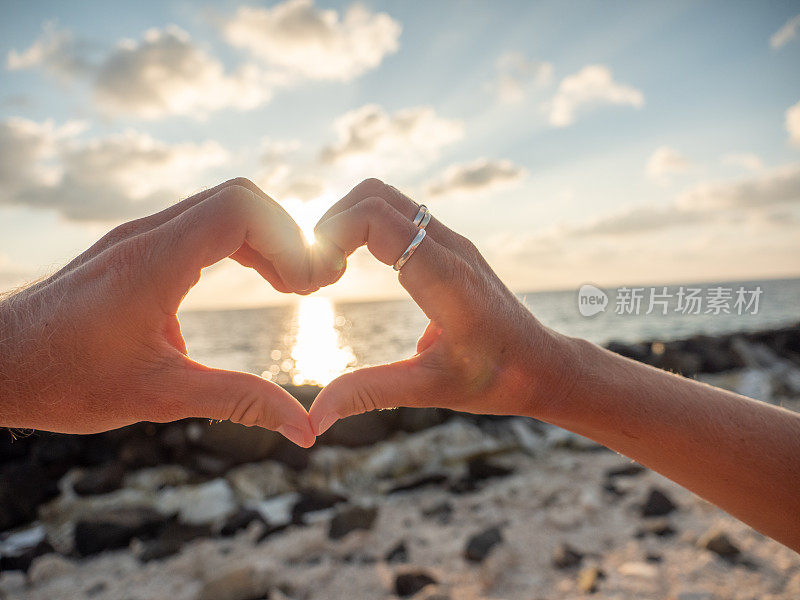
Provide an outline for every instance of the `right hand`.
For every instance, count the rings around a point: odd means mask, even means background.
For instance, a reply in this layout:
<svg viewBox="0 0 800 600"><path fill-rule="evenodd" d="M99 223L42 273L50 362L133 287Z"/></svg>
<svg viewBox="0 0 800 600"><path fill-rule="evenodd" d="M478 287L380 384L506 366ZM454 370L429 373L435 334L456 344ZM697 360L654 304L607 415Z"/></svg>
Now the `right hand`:
<svg viewBox="0 0 800 600"><path fill-rule="evenodd" d="M418 342L416 356L390 364L364 368L341 376L322 389L309 412L313 429L319 436L338 419L372 410L402 406L423 407L434 406L475 413L534 415L545 398L553 401L563 387L569 357L567 339L542 326L490 268L473 244L433 218L426 228L427 236L399 273L399 281L431 321ZM318 245L347 256L364 243L378 260L392 266L418 232L412 220L420 207L396 189L372 178L358 185L323 216L315 229Z"/></svg>

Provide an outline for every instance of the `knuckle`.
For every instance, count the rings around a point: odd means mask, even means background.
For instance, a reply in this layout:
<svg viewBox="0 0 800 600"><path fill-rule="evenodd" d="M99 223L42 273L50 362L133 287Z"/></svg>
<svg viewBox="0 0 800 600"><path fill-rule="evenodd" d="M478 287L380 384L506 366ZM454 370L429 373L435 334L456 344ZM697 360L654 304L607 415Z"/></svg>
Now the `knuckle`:
<svg viewBox="0 0 800 600"><path fill-rule="evenodd" d="M384 198L377 196L370 196L360 203L362 210L371 218L384 218L389 215L391 215L392 208Z"/></svg>
<svg viewBox="0 0 800 600"><path fill-rule="evenodd" d="M388 187L383 181L377 178L367 178L357 185L356 189L360 195L366 197L378 195L384 195Z"/></svg>
<svg viewBox="0 0 800 600"><path fill-rule="evenodd" d="M245 177L236 177L227 181L223 184L223 188L234 187L240 187L245 188L252 192L258 189L255 183L249 179Z"/></svg>
<svg viewBox="0 0 800 600"><path fill-rule="evenodd" d="M250 390L246 390L237 393L230 401L224 418L233 422L241 424L248 427L253 426L259 426L272 429L274 424L271 411L269 411L265 402L261 401L257 394Z"/></svg>

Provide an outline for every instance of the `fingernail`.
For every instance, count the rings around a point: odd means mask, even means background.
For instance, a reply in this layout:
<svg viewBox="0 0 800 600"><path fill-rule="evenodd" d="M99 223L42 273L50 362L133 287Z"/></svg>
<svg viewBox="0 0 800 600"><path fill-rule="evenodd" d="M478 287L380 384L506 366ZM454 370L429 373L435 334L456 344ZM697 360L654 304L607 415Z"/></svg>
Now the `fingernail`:
<svg viewBox="0 0 800 600"><path fill-rule="evenodd" d="M304 447L308 446L307 435L299 428L289 425L282 425L276 430L298 446Z"/></svg>
<svg viewBox="0 0 800 600"><path fill-rule="evenodd" d="M339 413L331 412L326 415L320 422L317 435L321 435L335 423L340 417Z"/></svg>

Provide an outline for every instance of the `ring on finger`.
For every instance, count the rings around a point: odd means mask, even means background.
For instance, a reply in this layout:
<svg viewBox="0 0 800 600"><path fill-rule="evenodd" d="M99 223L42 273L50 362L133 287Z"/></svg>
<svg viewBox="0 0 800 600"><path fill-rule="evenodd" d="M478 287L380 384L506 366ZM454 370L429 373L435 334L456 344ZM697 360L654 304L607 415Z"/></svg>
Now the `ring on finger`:
<svg viewBox="0 0 800 600"><path fill-rule="evenodd" d="M427 233L425 229L419 228L415 236L410 244L393 266L394 271L399 271L410 258L419 246Z"/></svg>
<svg viewBox="0 0 800 600"><path fill-rule="evenodd" d="M420 228L424 228L430 220L430 212L425 204L420 205L417 213L413 220L414 225Z"/></svg>

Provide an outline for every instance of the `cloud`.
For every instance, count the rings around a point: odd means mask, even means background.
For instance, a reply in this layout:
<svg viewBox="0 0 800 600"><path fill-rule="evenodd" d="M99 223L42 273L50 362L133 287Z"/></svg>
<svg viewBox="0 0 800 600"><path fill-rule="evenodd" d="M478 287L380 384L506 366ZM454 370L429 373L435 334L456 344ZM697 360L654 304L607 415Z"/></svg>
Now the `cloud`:
<svg viewBox="0 0 800 600"><path fill-rule="evenodd" d="M795 38L800 28L800 13L790 19L777 31L770 37L770 44L773 49L779 49L794 38Z"/></svg>
<svg viewBox="0 0 800 600"><path fill-rule="evenodd" d="M76 39L71 32L57 29L55 22L48 22L43 25L42 35L27 49L21 52L11 49L7 55L6 68L11 71L38 68L42 68L44 71L62 81L70 81L87 73L92 68L88 56L88 47L86 43Z"/></svg>
<svg viewBox="0 0 800 600"><path fill-rule="evenodd" d="M495 160L482 158L468 163L453 165L446 169L442 178L427 185L427 191L430 196L438 196L456 193L466 194L486 191L521 180L525 175L524 169L507 160Z"/></svg>
<svg viewBox="0 0 800 600"><path fill-rule="evenodd" d="M612 105L631 106L640 109L644 104L644 97L641 91L631 86L614 82L610 68L603 65L590 65L584 67L578 72L563 79L560 83L556 94L550 103L549 120L554 127L566 127L575 121L577 114L601 105Z"/></svg>
<svg viewBox="0 0 800 600"><path fill-rule="evenodd" d="M167 115L187 115L201 118L213 111L225 108L248 109L253 108L269 100L278 81L254 65L245 65L233 73L226 73L222 63L194 44L187 32L172 26L162 30L156 29L148 30L141 41L124 40L98 65L94 83L94 90L99 106L112 114L128 114L152 120Z"/></svg>
<svg viewBox="0 0 800 600"><path fill-rule="evenodd" d="M80 126L71 123L58 128L50 122L38 123L22 119L10 119L0 122L0 179L0 204L17 205L54 210L67 219L77 221L117 221L144 215L163 208L173 202L188 189L198 189L197 181L209 168L221 165L228 160L228 153L214 141L197 144L166 144L147 135L131 131L102 138L79 140Z"/></svg>
<svg viewBox="0 0 800 600"><path fill-rule="evenodd" d="M764 167L763 161L758 155L751 153L741 153L737 154L727 154L722 156L721 161L723 165L737 167L751 171L761 171Z"/></svg>
<svg viewBox="0 0 800 600"><path fill-rule="evenodd" d="M334 121L334 127L339 139L336 143L324 147L320 154L320 161L329 164L352 160L362 161L371 159L390 160L395 162L410 161L436 157L441 148L461 138L463 134L463 124L458 121L444 119L438 116L432 108L423 106L405 109L390 114L378 105L370 104L344 114Z"/></svg>
<svg viewBox="0 0 800 600"><path fill-rule="evenodd" d="M239 7L234 16L222 25L223 36L232 45L244 49L267 64L302 78L345 81L350 80L379 65L385 56L397 52L401 25L385 13L373 13L359 4L350 5L341 19L338 11L317 9L312 0L288 0L270 8L247 6Z"/></svg>
<svg viewBox="0 0 800 600"><path fill-rule="evenodd" d="M739 209L756 208L786 203L800 202L800 163L774 169L765 173L731 182L721 182L700 184L678 197L677 206L697 211L710 211L724 209Z"/></svg>
<svg viewBox="0 0 800 600"><path fill-rule="evenodd" d="M499 99L506 103L514 103L522 101L530 88L545 86L551 81L553 69L552 64L547 62L531 60L519 53L511 52L501 56L497 61L498 78L494 86Z"/></svg>
<svg viewBox="0 0 800 600"><path fill-rule="evenodd" d="M786 128L789 134L792 143L800 145L800 101L792 106L786 111L785 116Z"/></svg>
<svg viewBox="0 0 800 600"><path fill-rule="evenodd" d="M655 150L648 160L646 167L647 175L651 178L665 183L671 175L683 173L687 171L692 167L692 163L686 157L676 150L667 146L661 146Z"/></svg>

